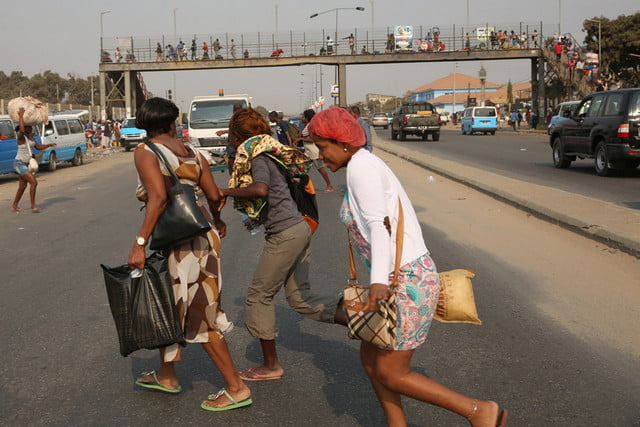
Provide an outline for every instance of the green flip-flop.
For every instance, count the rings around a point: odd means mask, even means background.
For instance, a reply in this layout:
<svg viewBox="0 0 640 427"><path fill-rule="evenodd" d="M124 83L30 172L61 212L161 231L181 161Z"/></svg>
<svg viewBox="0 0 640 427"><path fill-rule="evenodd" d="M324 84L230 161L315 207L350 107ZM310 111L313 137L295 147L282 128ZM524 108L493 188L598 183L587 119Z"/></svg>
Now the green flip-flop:
<svg viewBox="0 0 640 427"><path fill-rule="evenodd" d="M225 411L235 409L253 404L251 397L241 401L235 400L227 391L223 388L216 393L208 396L208 400L214 401L223 395L225 395L232 403L226 406L222 407L214 407L205 405L204 401L201 405L201 408L205 410L212 411Z"/></svg>
<svg viewBox="0 0 640 427"><path fill-rule="evenodd" d="M161 384L159 380L155 371L144 373L140 375L144 376L153 375L155 383L148 383L138 380L134 383L137 385L148 389L152 389L164 392L173 394L181 392L182 388L179 386L175 388L169 388Z"/></svg>

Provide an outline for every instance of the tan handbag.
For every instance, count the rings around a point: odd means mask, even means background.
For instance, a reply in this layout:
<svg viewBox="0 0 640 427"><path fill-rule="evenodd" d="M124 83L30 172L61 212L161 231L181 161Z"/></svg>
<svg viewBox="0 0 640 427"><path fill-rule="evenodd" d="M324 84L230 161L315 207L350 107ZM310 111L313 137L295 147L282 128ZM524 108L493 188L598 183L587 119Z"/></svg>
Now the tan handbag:
<svg viewBox="0 0 640 427"><path fill-rule="evenodd" d="M343 304L348 320L348 336L352 339L360 339L381 347L394 347L396 339L397 310L395 293L386 301L380 299L379 304L380 309L375 312L363 313L362 309L366 304L370 288L360 286L357 281L355 263L351 243L349 240L350 279L349 284L343 291ZM395 289L398 285L398 278L402 252L404 229L404 220L402 206L399 200L399 213L396 237L396 251L394 271L390 288Z"/></svg>

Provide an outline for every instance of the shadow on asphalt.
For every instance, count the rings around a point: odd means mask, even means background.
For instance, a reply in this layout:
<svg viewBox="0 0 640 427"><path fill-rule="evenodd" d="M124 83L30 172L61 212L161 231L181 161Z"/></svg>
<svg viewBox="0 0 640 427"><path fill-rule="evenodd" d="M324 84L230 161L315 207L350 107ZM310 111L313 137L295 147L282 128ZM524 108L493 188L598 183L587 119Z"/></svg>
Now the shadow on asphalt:
<svg viewBox="0 0 640 427"><path fill-rule="evenodd" d="M50 197L52 198L47 198L37 204L42 208L48 208L56 204L76 200L76 198L72 197Z"/></svg>

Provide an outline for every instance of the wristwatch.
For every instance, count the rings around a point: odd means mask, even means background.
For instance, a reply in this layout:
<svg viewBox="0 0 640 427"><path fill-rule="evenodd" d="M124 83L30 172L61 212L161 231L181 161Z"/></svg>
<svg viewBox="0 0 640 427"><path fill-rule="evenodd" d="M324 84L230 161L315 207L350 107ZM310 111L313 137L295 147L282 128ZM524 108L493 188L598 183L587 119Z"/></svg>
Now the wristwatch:
<svg viewBox="0 0 640 427"><path fill-rule="evenodd" d="M147 241L144 237L140 236L136 236L136 244L140 246L145 247L147 243Z"/></svg>

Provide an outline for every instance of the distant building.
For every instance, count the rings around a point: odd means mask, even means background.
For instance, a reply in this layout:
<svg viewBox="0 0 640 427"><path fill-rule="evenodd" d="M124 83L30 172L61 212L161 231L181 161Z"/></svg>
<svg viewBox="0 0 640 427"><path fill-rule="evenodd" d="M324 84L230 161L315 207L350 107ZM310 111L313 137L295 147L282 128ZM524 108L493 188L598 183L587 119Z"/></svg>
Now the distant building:
<svg viewBox="0 0 640 427"><path fill-rule="evenodd" d="M478 106L481 101L481 82L479 78L456 72L455 77L451 74L445 77L410 91L405 95L408 100L414 102L430 102L441 112L463 111L469 99L475 99ZM507 101L507 84L502 85L485 80L485 103L493 105L504 105ZM512 84L512 91L514 100L526 101L531 99L531 82ZM454 86L455 88L455 109L454 106Z"/></svg>
<svg viewBox="0 0 640 427"><path fill-rule="evenodd" d="M386 103L387 101L395 99L396 97L391 95L371 94L367 94L366 96L366 100L367 104L371 103L372 102L378 102L382 104Z"/></svg>

